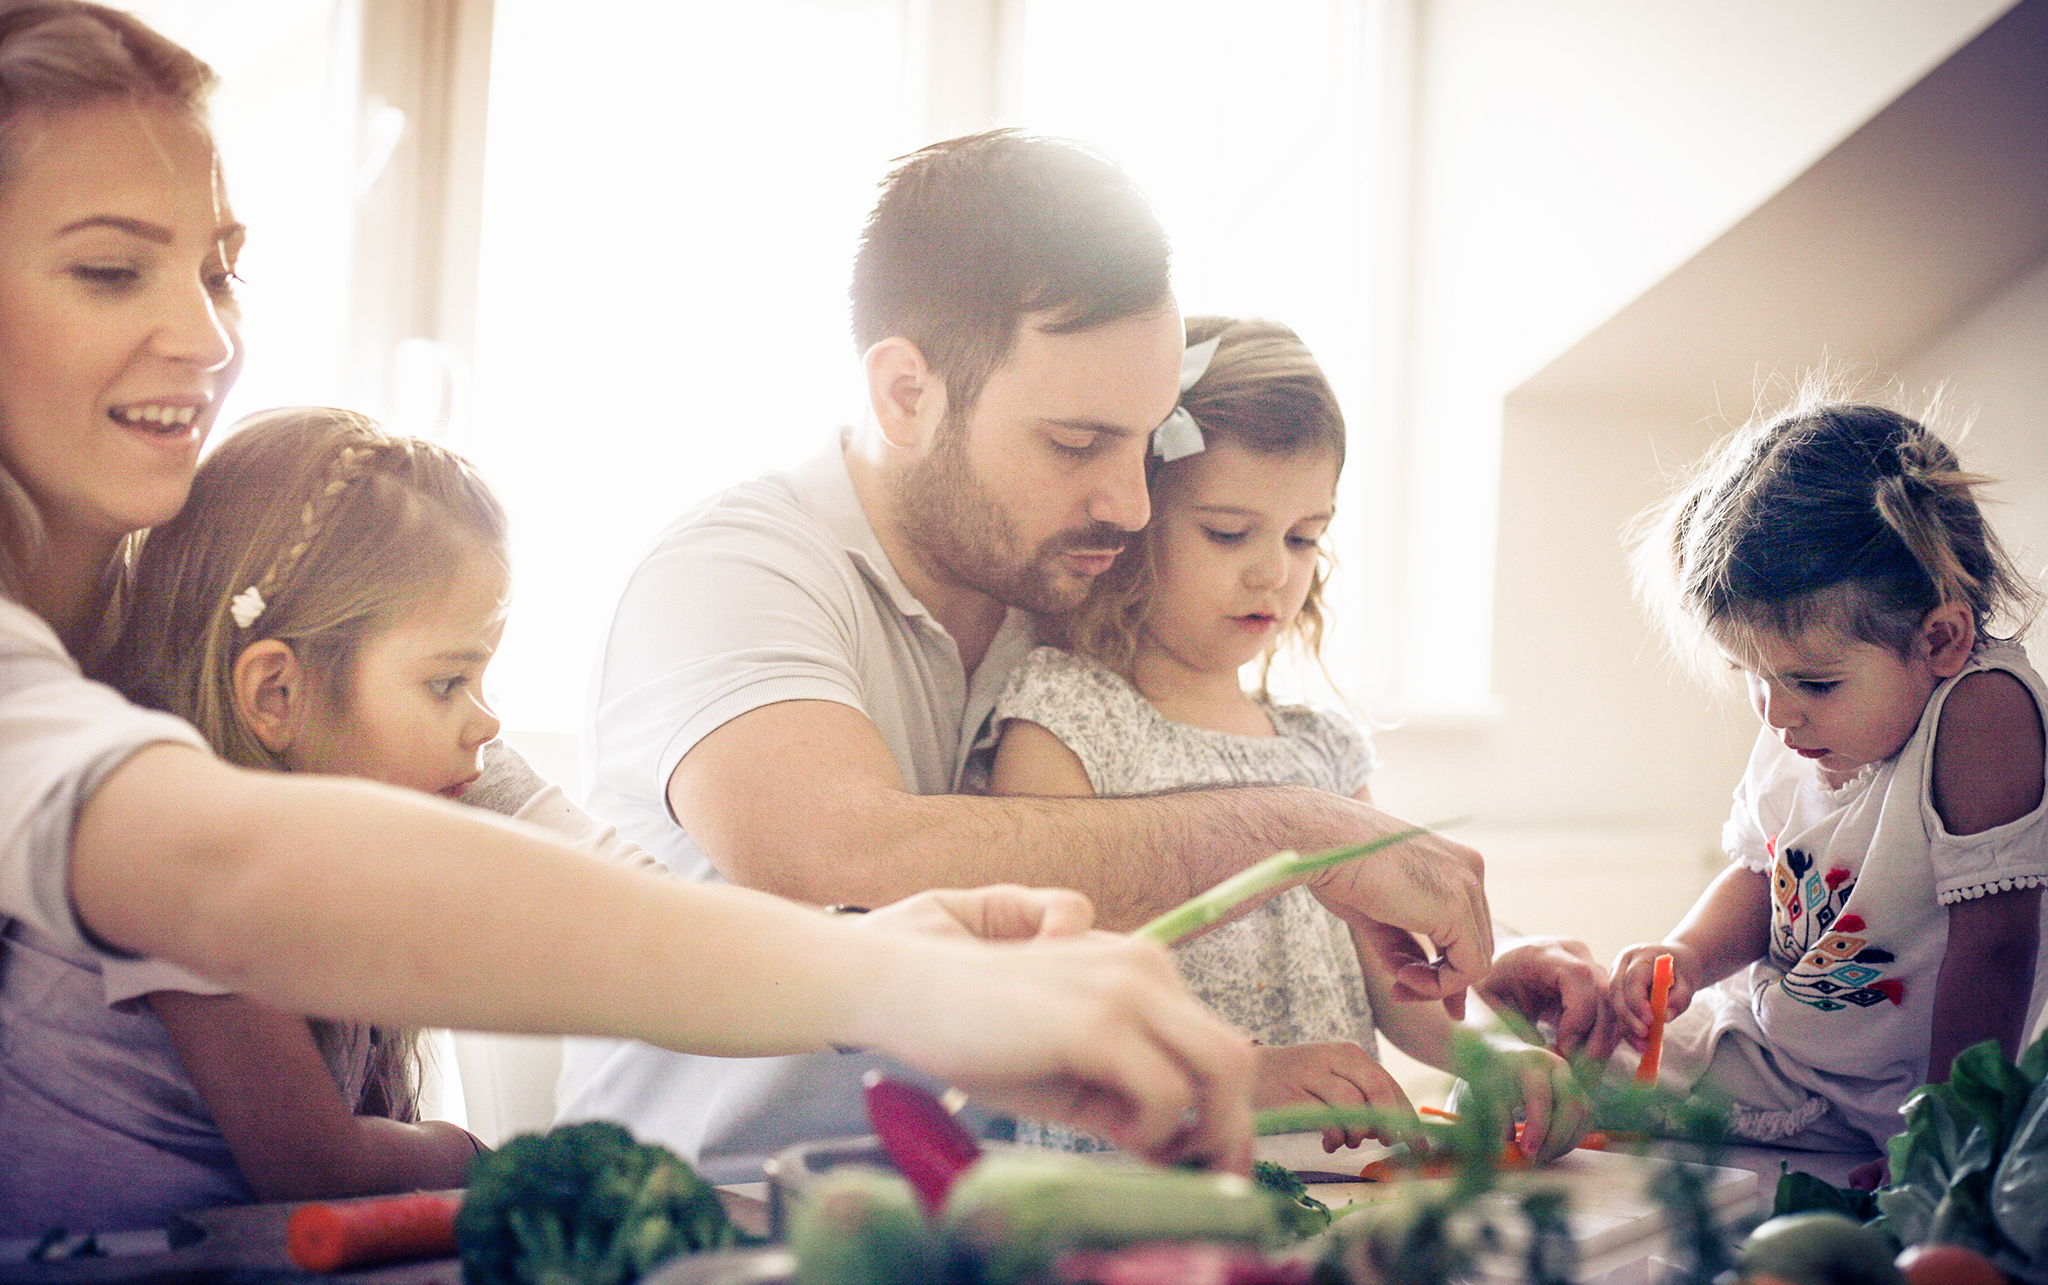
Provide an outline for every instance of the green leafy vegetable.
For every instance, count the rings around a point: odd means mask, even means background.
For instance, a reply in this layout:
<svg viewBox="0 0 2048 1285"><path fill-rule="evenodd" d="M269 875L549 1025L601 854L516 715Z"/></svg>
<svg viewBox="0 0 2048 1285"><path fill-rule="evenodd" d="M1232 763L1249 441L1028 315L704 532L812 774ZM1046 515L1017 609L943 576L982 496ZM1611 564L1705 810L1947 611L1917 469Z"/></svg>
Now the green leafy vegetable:
<svg viewBox="0 0 2048 1285"><path fill-rule="evenodd" d="M1530 1236L1524 1257L1526 1285L1572 1285L1577 1275L1578 1261L1577 1249L1567 1221L1569 1199L1561 1189L1545 1188L1525 1193L1519 1205L1530 1227Z"/></svg>
<svg viewBox="0 0 2048 1285"><path fill-rule="evenodd" d="M680 1253L737 1244L743 1239L727 1217L717 1195L686 1163L662 1147L637 1143L625 1129L606 1121L557 1128L546 1135L522 1135L477 1162L455 1227L467 1285L627 1285L661 1262Z"/></svg>
<svg viewBox="0 0 2048 1285"><path fill-rule="evenodd" d="M1274 1197L1279 1216L1284 1227L1294 1235L1304 1238L1319 1234L1328 1228L1332 1217L1329 1207L1309 1194L1306 1184L1287 1167L1268 1161L1254 1161L1252 1176L1254 1185Z"/></svg>
<svg viewBox="0 0 2048 1285"><path fill-rule="evenodd" d="M1865 1224L1876 1218L1880 1212L1873 1192L1835 1186L1809 1173L1791 1170L1787 1162L1781 1161L1779 1181L1776 1186L1772 1213L1773 1217L1805 1212L1825 1212L1839 1214Z"/></svg>
<svg viewBox="0 0 2048 1285"><path fill-rule="evenodd" d="M2048 1216L2041 1199L2048 1173L2048 1035L2026 1050L2016 1065L2005 1061L1993 1040L1972 1047L1955 1057L1948 1082L1923 1086L1906 1102L1906 1129L1889 1143L1891 1184L1876 1194L1881 1227L1905 1245L1937 1241L1976 1249L2006 1271L2032 1281L2048 1281Z"/></svg>

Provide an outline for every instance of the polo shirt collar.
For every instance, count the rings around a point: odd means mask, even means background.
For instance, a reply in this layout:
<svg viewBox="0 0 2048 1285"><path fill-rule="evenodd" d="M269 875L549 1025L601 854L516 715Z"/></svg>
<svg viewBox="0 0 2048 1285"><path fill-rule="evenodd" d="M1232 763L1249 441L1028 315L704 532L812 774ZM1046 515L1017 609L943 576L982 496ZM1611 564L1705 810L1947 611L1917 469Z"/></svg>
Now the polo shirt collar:
<svg viewBox="0 0 2048 1285"><path fill-rule="evenodd" d="M837 431L826 450L790 472L791 483L803 506L833 535L866 577L886 594L896 610L907 618L923 620L943 634L945 629L901 580L860 501L844 457L847 429Z"/></svg>

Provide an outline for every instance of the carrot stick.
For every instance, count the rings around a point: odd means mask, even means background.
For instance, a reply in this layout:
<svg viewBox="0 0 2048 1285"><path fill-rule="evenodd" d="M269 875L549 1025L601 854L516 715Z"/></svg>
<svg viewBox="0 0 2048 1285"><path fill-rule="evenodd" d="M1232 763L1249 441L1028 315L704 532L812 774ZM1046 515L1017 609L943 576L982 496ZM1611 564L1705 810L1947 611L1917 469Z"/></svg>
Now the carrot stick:
<svg viewBox="0 0 2048 1285"><path fill-rule="evenodd" d="M417 1193L342 1203L312 1203L294 1209L287 1222L287 1250L294 1263L309 1272L330 1272L353 1266L394 1261L452 1256L457 1250L454 1221L462 1200L460 1194Z"/></svg>
<svg viewBox="0 0 2048 1285"><path fill-rule="evenodd" d="M1652 1019L1643 1054L1636 1075L1637 1083L1655 1084L1660 1066L1664 1030L1668 1015L1668 999L1673 980L1674 961L1670 954L1659 954L1654 961L1650 1002Z"/></svg>

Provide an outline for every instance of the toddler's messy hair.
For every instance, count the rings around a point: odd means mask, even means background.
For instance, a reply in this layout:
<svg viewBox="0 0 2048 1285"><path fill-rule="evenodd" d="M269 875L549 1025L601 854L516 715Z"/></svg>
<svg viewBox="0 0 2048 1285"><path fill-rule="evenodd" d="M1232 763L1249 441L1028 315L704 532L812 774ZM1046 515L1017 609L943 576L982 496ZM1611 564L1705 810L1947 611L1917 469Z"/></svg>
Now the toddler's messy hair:
<svg viewBox="0 0 2048 1285"><path fill-rule="evenodd" d="M2015 637L2039 609L2040 595L2011 561L1978 507L1977 490L1991 479L1963 471L1953 449L1917 420L1886 407L1807 395L1790 409L1746 426L1719 443L1671 497L1638 519L1635 553L1638 590L1683 658L1705 664L1715 641L1740 647L1744 638L1763 632L1789 638L1821 626L1907 656L1926 613L1950 601L1969 604L1979 642L1995 641L2001 624Z"/></svg>

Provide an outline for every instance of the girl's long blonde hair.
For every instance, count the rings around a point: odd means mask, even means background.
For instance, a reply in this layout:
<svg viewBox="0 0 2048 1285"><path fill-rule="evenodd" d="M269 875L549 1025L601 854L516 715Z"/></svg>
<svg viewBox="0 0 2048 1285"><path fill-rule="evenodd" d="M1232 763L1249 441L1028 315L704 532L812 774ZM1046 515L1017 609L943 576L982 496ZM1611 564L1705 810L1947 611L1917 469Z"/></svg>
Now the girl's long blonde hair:
<svg viewBox="0 0 2048 1285"><path fill-rule="evenodd" d="M1185 320L1187 346L1219 340L1206 372L1181 395L1180 406L1194 418L1207 445L1226 441L1257 454L1283 457L1309 452L1330 452L1341 470L1345 452L1345 424L1337 399L1315 358L1291 328L1269 320L1196 315ZM1071 614L1044 623L1044 640L1095 660L1129 678L1158 587L1149 529L1134 534L1110 569L1097 578L1086 601ZM1267 698L1266 677L1276 652L1292 644L1307 660L1318 661L1325 620L1320 600L1332 565L1327 549L1320 554L1302 608L1290 626L1264 654L1258 696ZM1148 486L1156 499L1163 470L1174 466L1148 457Z"/></svg>
<svg viewBox="0 0 2048 1285"><path fill-rule="evenodd" d="M189 720L224 759L246 767L285 771L285 763L259 740L235 710L234 667L244 648L269 638L288 643L334 710L346 709L358 649L422 597L442 587L467 548L480 544L502 558L508 530L501 506L466 460L433 443L389 434L364 415L330 408L289 408L243 419L197 470L190 498L179 516L147 533L136 568L131 611L99 674L134 700ZM332 1064L348 1060L340 1053L367 1038L372 1048L368 1080L353 1107L357 1112L410 1120L417 1115L417 1042L414 1032L314 1021L315 1035Z"/></svg>
<svg viewBox="0 0 2048 1285"><path fill-rule="evenodd" d="M22 123L35 117L115 101L165 103L200 115L217 78L206 64L126 13L80 0L0 0L0 187L13 180ZM27 570L42 539L42 518L31 496L4 460L0 460L0 595L21 598Z"/></svg>

